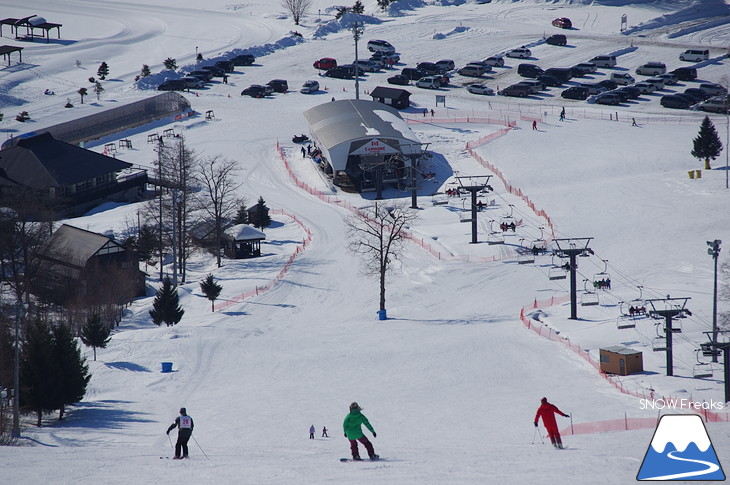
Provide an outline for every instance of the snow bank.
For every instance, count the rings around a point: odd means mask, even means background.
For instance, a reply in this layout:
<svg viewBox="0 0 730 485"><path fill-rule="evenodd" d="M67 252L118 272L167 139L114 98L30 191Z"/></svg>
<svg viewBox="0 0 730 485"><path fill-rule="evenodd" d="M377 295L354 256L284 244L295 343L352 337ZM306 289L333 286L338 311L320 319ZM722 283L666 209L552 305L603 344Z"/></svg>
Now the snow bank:
<svg viewBox="0 0 730 485"><path fill-rule="evenodd" d="M313 34L313 38L321 38L333 33L334 33L349 29L351 25L355 21L370 25L376 25L382 23L382 20L372 16L366 15L359 15L350 13L346 13L341 18L328 21L319 26Z"/></svg>

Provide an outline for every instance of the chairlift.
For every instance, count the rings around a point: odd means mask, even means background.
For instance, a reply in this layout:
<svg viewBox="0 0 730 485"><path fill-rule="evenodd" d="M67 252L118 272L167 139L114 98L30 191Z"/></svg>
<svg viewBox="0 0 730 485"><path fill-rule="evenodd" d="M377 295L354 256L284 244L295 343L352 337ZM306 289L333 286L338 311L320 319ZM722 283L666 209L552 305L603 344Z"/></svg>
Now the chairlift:
<svg viewBox="0 0 730 485"><path fill-rule="evenodd" d="M541 234L538 239L533 240L532 244L532 248L533 252L538 253L543 253L547 251L548 244L546 240L543 238L544 234L544 227L539 227Z"/></svg>
<svg viewBox="0 0 730 485"><path fill-rule="evenodd" d="M530 248L525 247L523 243L524 243L525 239L523 237L520 241L521 250L519 254L517 260L518 264L531 264L535 262L535 257L533 253Z"/></svg>
<svg viewBox="0 0 730 485"><path fill-rule="evenodd" d="M506 232L507 230L511 230L515 233L516 226L516 222L513 216L513 212L514 206L513 204L509 204L510 210L509 214L503 216L500 223L500 227L503 232Z"/></svg>
<svg viewBox="0 0 730 485"><path fill-rule="evenodd" d="M566 279L567 275L567 271L569 271L570 267L570 263L566 263L561 265L555 263L555 254L553 254L551 261L551 266L548 271L548 276L550 280L555 280Z"/></svg>
<svg viewBox="0 0 730 485"><path fill-rule="evenodd" d="M607 264L608 260L602 260L604 264L604 270L598 273L593 276L593 282L594 288L599 289L611 290L611 280L610 275L607 271Z"/></svg>
<svg viewBox="0 0 730 485"><path fill-rule="evenodd" d="M700 349L704 357L718 357L721 355L722 351L716 348L715 344L712 342L708 342L700 344Z"/></svg>
<svg viewBox="0 0 730 485"><path fill-rule="evenodd" d="M470 222L472 221L471 212L471 208L467 209L466 206L467 198L462 198L462 209L459 213L459 218L460 222L465 223Z"/></svg>
<svg viewBox="0 0 730 485"><path fill-rule="evenodd" d="M495 220L490 220L490 231L487 236L487 243L490 245L505 244L504 234L500 231L496 231L493 226Z"/></svg>
<svg viewBox="0 0 730 485"><path fill-rule="evenodd" d="M656 352L665 351L667 350L666 339L663 337L657 336L659 337L654 337L652 343L652 350Z"/></svg>
<svg viewBox="0 0 730 485"><path fill-rule="evenodd" d="M592 306L599 305L599 299L598 294L594 291L589 290L587 286L588 279L584 279L584 288L585 292L581 295L580 302L581 306Z"/></svg>
<svg viewBox="0 0 730 485"><path fill-rule="evenodd" d="M616 322L618 329L624 329L635 328L636 324L636 318L633 313L628 313L625 308L626 303L624 301L620 301L619 304L621 315L618 316Z"/></svg>
<svg viewBox="0 0 730 485"><path fill-rule="evenodd" d="M696 351L697 355L697 363L693 367L693 377L699 379L705 378L709 378L713 377L714 373L714 369L711 363L699 361L699 353L703 350L699 349Z"/></svg>

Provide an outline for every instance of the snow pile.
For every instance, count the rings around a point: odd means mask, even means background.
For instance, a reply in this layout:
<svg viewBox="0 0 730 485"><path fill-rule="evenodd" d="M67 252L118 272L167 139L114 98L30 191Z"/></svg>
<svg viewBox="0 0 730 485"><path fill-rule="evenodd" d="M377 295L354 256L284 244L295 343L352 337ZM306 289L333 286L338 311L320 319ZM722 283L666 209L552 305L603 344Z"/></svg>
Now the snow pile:
<svg viewBox="0 0 730 485"><path fill-rule="evenodd" d="M444 39L450 36L468 31L470 27L460 25L449 32L445 33L438 33L434 34L432 38L438 40Z"/></svg>
<svg viewBox="0 0 730 485"><path fill-rule="evenodd" d="M323 23L317 27L312 35L315 38L322 38L334 33L350 29L353 22L359 22L368 25L374 25L381 24L382 20L369 15L361 15L350 13L345 13L338 19L333 19Z"/></svg>

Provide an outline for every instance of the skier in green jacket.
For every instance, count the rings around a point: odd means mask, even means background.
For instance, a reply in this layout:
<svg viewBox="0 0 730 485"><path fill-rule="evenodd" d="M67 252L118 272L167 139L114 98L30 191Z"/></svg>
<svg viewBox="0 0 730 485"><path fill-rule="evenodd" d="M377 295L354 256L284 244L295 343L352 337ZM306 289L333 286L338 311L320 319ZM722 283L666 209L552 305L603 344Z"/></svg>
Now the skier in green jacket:
<svg viewBox="0 0 730 485"><path fill-rule="evenodd" d="M373 428L368 420L361 412L361 407L354 401L350 406L350 412L346 417L343 424L344 432L345 436L350 442L351 451L353 460L361 460L357 442L360 441L365 447L371 460L376 460L380 457L374 453L373 445L363 433L361 426L364 424L372 433L374 438L377 436Z"/></svg>

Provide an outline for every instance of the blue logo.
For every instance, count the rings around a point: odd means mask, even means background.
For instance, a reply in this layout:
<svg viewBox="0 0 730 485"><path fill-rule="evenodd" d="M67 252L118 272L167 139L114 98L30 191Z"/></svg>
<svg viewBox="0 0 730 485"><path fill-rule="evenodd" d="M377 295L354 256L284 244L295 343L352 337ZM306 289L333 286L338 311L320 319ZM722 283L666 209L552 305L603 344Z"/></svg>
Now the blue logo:
<svg viewBox="0 0 730 485"><path fill-rule="evenodd" d="M726 479L701 417L697 415L666 415L661 418L637 475L637 480L644 481L678 480L699 481L722 481Z"/></svg>

